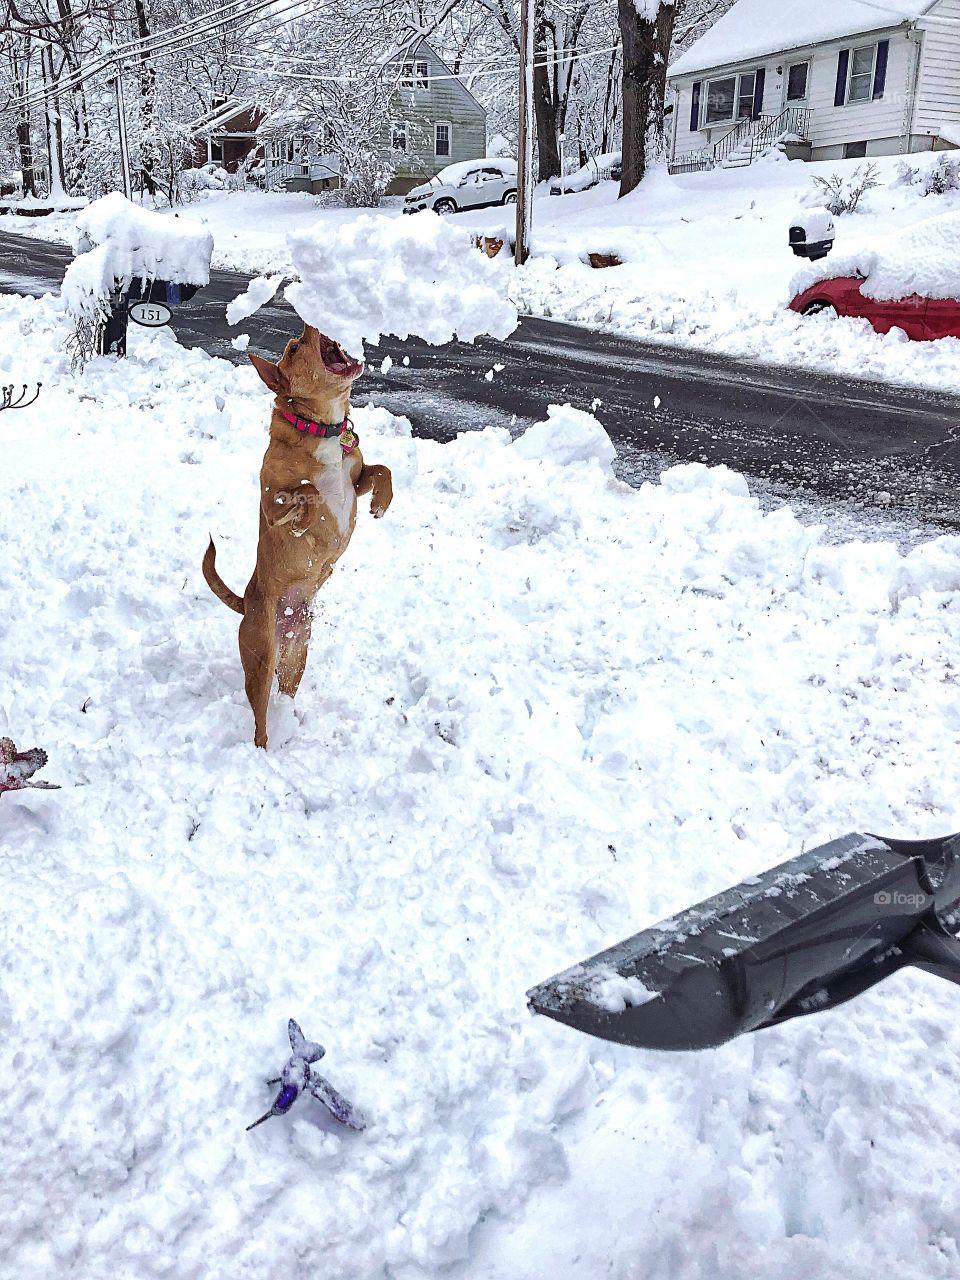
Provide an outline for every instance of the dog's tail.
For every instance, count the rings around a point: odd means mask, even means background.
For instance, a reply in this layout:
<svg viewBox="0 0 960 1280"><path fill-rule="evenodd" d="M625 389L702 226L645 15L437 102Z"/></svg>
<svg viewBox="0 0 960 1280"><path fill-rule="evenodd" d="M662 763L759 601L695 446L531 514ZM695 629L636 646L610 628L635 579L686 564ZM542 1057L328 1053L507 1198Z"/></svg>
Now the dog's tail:
<svg viewBox="0 0 960 1280"><path fill-rule="evenodd" d="M202 570L205 581L213 593L226 605L234 611L240 614L244 614L244 604L243 599L225 585L216 570L216 551L212 536L202 562Z"/></svg>

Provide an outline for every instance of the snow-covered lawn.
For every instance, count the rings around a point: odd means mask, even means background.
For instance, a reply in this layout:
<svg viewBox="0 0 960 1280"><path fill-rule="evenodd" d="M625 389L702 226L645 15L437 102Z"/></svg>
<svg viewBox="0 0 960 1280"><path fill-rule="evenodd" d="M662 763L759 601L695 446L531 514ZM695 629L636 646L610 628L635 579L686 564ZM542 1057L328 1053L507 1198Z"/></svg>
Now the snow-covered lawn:
<svg viewBox="0 0 960 1280"><path fill-rule="evenodd" d="M824 546L785 509L764 516L736 474L687 465L632 491L595 458L609 443L590 418L562 411L514 447L503 430L467 434L448 446L411 439L407 423L374 408L356 414L365 455L393 466L397 498L383 522L362 517L348 555L322 593L311 658L295 709L277 706L268 754L255 750L236 648L236 619L205 590L198 564L212 529L226 582L241 588L254 560L257 485L270 401L253 372L178 347L169 334L140 333L127 362L95 361L74 381L67 372L58 302L0 298L0 382L19 377L24 346L45 386L34 408L1 416L0 733L51 752L44 775L64 790L0 796L0 891L2 898L0 1249L3 1276L275 1280L295 1274L351 1280L641 1280L819 1280L884 1276L955 1280L960 1260L955 1155L960 1134L960 994L928 977L905 973L847 1008L694 1056L628 1052L526 1015L524 990L562 967L746 875L851 829L922 837L959 827L960 539L940 539L905 555L884 542ZM372 1120L360 1136L337 1129L312 1101L246 1134L271 1101L291 1015L329 1050L322 1069Z"/></svg>
<svg viewBox="0 0 960 1280"><path fill-rule="evenodd" d="M802 318L786 310L792 277L803 264L787 249L788 228L802 200L811 197L814 176L849 175L865 161L793 162L765 160L747 168L671 177L655 173L632 195L618 202L616 183L605 183L584 193L549 198L541 188L534 205L534 256L516 276L511 294L523 311L661 342L711 350L762 362L810 368L960 393L960 340L910 343L899 330L881 337L866 322L825 316ZM258 272L289 272L292 268L285 236L320 221L334 227L357 216L357 211L321 208L311 195L214 193L178 211L180 216L204 223L215 237L214 265ZM895 185L898 157L876 160L881 186L868 193L856 214L837 218L836 262L932 215L960 209L960 191L924 197L914 188ZM38 219L3 218L0 227L68 241L71 215ZM510 230L514 210L496 207L453 216L454 223L487 232ZM597 271L580 260L589 252L619 254L625 265ZM930 166L938 157L917 154L906 158L915 166ZM399 204L383 208L385 215L399 216Z"/></svg>

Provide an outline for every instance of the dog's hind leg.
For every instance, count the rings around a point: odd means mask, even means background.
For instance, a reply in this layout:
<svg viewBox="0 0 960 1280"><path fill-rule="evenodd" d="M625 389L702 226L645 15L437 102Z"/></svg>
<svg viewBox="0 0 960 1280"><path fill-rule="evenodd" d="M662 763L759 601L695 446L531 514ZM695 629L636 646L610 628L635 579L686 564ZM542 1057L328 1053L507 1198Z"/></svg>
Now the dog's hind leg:
<svg viewBox="0 0 960 1280"><path fill-rule="evenodd" d="M300 607L292 617L283 619L278 627L279 633L279 655L277 667L280 692L292 698L296 695L305 669L311 632L311 617L308 607Z"/></svg>
<svg viewBox="0 0 960 1280"><path fill-rule="evenodd" d="M274 608L265 608L260 601L253 605L249 605L240 624L239 633L240 656L244 671L246 692L255 720L255 745L264 749L267 745L267 712L277 660Z"/></svg>

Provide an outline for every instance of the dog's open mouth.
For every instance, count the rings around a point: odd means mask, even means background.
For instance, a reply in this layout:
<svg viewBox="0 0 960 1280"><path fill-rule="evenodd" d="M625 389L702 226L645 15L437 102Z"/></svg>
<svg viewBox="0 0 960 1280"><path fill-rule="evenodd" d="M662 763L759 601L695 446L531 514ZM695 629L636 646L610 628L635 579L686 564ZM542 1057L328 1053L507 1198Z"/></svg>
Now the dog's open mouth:
<svg viewBox="0 0 960 1280"><path fill-rule="evenodd" d="M352 359L339 344L323 334L319 334L318 339L321 358L326 369L334 375L342 377L355 377L361 373L363 368L362 362Z"/></svg>

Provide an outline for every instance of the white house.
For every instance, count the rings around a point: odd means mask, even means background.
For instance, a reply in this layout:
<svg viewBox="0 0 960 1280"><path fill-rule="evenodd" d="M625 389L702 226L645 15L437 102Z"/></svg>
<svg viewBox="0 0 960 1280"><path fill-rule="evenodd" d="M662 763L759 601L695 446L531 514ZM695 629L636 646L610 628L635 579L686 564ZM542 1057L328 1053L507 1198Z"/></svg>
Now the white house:
<svg viewBox="0 0 960 1280"><path fill-rule="evenodd" d="M671 173L721 165L749 164L763 147L782 140L791 156L814 160L887 155L960 146L960 0L737 0L733 7L671 65L667 76L674 100Z"/></svg>

